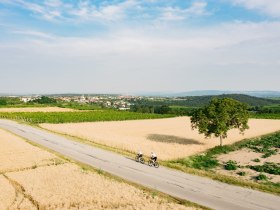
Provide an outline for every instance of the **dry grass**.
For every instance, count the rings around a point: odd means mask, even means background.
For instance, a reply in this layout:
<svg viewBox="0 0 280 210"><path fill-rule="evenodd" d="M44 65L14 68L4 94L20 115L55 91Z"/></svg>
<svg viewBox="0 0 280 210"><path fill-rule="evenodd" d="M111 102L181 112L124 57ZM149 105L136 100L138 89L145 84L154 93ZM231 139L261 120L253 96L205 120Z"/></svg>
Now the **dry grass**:
<svg viewBox="0 0 280 210"><path fill-rule="evenodd" d="M26 198L25 198L23 194L15 190L15 189L8 179L7 179L2 175L1 174L0 179L1 192L0 195L0 209L9 209L7 210L20 209L31 210L36 209L32 202Z"/></svg>
<svg viewBox="0 0 280 210"><path fill-rule="evenodd" d="M0 175L0 191L1 189L0 198L0 209L7 209L13 202L16 194L14 188L11 186L6 178L3 177L5 176Z"/></svg>
<svg viewBox="0 0 280 210"><path fill-rule="evenodd" d="M25 107L23 108L0 108L0 112L75 112L79 110L76 110L68 108L52 107Z"/></svg>
<svg viewBox="0 0 280 210"><path fill-rule="evenodd" d="M62 164L64 165L55 166L41 167L36 169L12 173L8 173L7 176L22 185L26 193L30 195L40 204L40 208L53 209L117 209L115 208L124 209L188 209L185 207L174 203L170 203L166 200L158 197L154 197L150 194L136 188L125 183L117 182L112 179L107 178L96 173L82 171L81 168L72 164Z"/></svg>
<svg viewBox="0 0 280 210"><path fill-rule="evenodd" d="M128 209L197 209L194 207L188 207L176 203L167 198L120 181L94 171L84 169L72 163L52 164L45 165L41 163L54 158L60 159L52 154L29 144L22 139L0 129L0 164L2 172L0 176L0 209L7 209L11 210L18 209L26 210L39 209ZM39 167L31 167L35 162Z"/></svg>
<svg viewBox="0 0 280 210"><path fill-rule="evenodd" d="M20 170L25 168L36 167L43 165L52 164L56 156L52 154L42 150L27 143L20 138L4 130L0 129L0 173L16 170Z"/></svg>
<svg viewBox="0 0 280 210"><path fill-rule="evenodd" d="M203 135L198 134L198 130L191 130L190 117L177 117L177 118L146 120L136 120L112 122L73 123L61 124L41 124L40 126L49 130L81 138L104 145L134 152L141 149L145 155L149 155L151 151L155 151L161 160L167 160L185 157L204 151L215 146L219 145L219 138L205 139ZM224 140L224 144L231 144L246 138L250 138L273 132L280 130L280 120L270 120L250 119L249 122L250 129L245 132L245 135L241 135L236 129L229 132L228 138Z"/></svg>

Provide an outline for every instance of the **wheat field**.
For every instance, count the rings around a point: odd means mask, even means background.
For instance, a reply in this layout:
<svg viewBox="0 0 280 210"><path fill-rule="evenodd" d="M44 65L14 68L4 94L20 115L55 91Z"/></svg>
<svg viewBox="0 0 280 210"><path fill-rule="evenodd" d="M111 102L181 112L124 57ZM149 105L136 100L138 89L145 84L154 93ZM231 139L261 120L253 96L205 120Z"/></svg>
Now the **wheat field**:
<svg viewBox="0 0 280 210"><path fill-rule="evenodd" d="M0 173L9 171L18 170L25 169L23 168L38 167L36 166L51 164L57 157L52 154L42 150L27 143L22 139L4 130L0 129Z"/></svg>
<svg viewBox="0 0 280 210"><path fill-rule="evenodd" d="M219 145L219 138L205 139L203 135L199 134L197 130L191 130L190 117L177 117L175 118L144 120L133 120L125 121L103 122L77 123L55 124L41 124L40 126L43 128L60 133L78 137L101 144L133 152L137 152L140 148L145 155L149 155L152 150L157 153L159 159L163 160L167 160L185 157L198 153ZM280 120L249 119L249 123L250 129L245 131L245 135L241 135L238 130L231 130L228 134L228 138L224 140L224 144L231 144L246 138L254 137L280 130Z"/></svg>
<svg viewBox="0 0 280 210"><path fill-rule="evenodd" d="M68 209L122 209L126 210L167 209L197 209L192 207L188 207L176 203L155 193L149 192L128 184L104 175L99 171L86 170L75 164L65 160L62 160L56 156L50 153L32 145L20 138L6 131L0 129L0 168L1 172L0 177L0 209L4 209L13 210L18 209L22 210L45 209L55 209L59 210Z"/></svg>

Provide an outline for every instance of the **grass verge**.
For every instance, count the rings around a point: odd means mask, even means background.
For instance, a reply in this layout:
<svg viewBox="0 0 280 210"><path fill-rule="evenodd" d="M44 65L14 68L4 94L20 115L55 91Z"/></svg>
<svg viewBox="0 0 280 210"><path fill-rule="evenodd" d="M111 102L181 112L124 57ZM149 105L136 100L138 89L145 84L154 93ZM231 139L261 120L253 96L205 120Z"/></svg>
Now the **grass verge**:
<svg viewBox="0 0 280 210"><path fill-rule="evenodd" d="M204 153L181 159L171 161L167 161L160 163L168 167L183 171L189 173L201 176L208 177L212 179L226 183L258 190L275 194L280 195L280 183L264 182L259 182L247 181L243 180L233 177L215 173L215 167L218 166L218 162L216 158L217 155L224 154L244 148L248 148L252 149L256 152L267 154L271 151L271 148L275 147L280 148L280 131L274 133L265 135L255 138L249 139L245 139L231 145L222 146L218 146L214 148L208 150ZM273 169L278 171L280 169L274 167Z"/></svg>

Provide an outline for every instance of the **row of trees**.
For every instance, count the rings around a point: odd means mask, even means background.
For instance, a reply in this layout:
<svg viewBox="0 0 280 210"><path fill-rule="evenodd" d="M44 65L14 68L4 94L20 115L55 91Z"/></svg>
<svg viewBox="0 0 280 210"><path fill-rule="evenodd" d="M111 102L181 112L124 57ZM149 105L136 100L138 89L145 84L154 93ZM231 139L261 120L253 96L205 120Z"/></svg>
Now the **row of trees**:
<svg viewBox="0 0 280 210"><path fill-rule="evenodd" d="M276 106L277 105L273 106L268 106L262 107L264 106L258 106L250 107L249 110L250 111L260 114L267 114L265 113L272 114L279 114L280 112L280 105Z"/></svg>
<svg viewBox="0 0 280 210"><path fill-rule="evenodd" d="M141 105L134 105L130 107L130 111L135 112L143 113L147 113L164 114L170 114L171 112L171 108L169 106L165 105L157 106Z"/></svg>
<svg viewBox="0 0 280 210"><path fill-rule="evenodd" d="M224 94L226 95L208 96L189 96L185 97L167 98L152 99L144 98L139 99L135 100L136 99L131 99L130 103L134 104L150 106L160 106L164 105L171 106L180 106L197 107L201 107L207 105L213 98L217 98L221 99L226 98L230 98L247 104L251 106L262 106L275 105L280 104L280 100L274 100L265 98L261 98L240 94Z"/></svg>

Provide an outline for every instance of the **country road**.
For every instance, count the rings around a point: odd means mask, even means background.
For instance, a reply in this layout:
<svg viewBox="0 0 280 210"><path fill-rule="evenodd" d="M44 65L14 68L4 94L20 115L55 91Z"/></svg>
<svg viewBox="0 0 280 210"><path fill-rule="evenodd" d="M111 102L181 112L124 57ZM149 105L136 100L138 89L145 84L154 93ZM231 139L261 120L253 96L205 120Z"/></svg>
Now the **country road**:
<svg viewBox="0 0 280 210"><path fill-rule="evenodd" d="M209 179L184 173L163 167L157 169L152 167L138 163L131 159L111 152L73 141L64 137L33 127L8 120L0 120L0 127L25 138L32 142L34 142L64 155L65 156L103 170L127 180L168 194L176 197L194 202L214 209L231 210L241 210L245 209L260 210L277 210L280 206L280 197L278 196L222 183Z"/></svg>

